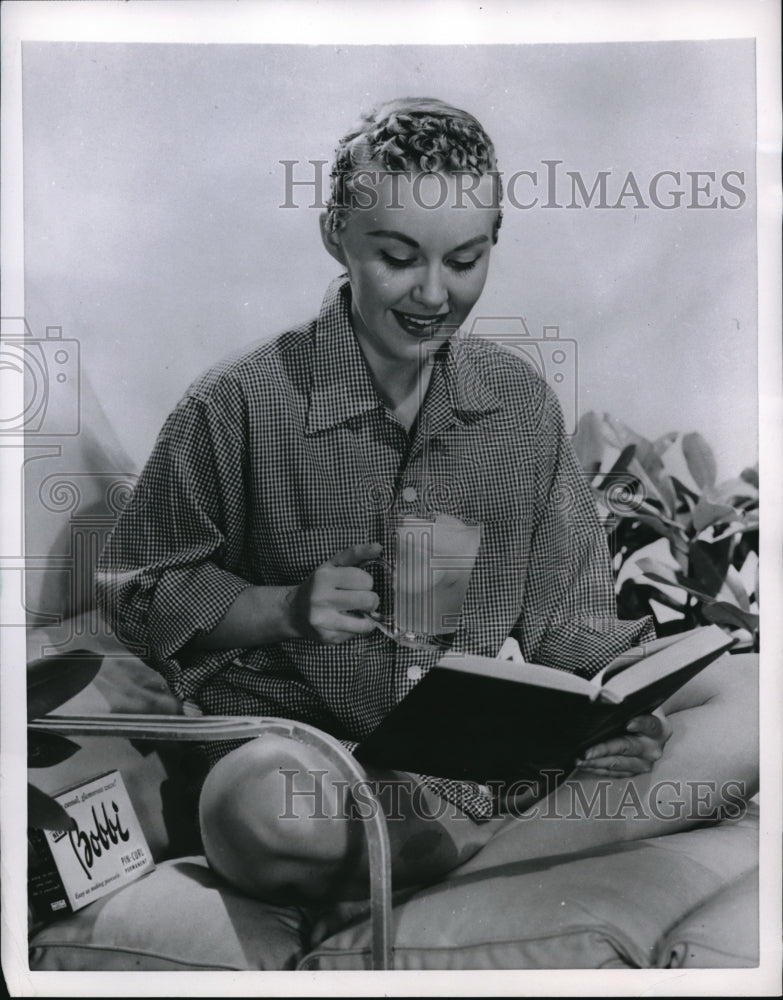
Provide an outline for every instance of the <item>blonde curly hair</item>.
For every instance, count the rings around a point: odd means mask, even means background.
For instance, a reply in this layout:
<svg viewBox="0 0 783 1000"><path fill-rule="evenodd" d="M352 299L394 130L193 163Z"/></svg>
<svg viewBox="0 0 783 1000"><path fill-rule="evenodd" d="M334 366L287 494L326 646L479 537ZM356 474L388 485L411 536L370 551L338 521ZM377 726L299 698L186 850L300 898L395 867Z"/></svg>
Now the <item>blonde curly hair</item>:
<svg viewBox="0 0 783 1000"><path fill-rule="evenodd" d="M493 143L478 120L467 112L434 98L403 98L386 103L362 117L358 126L343 137L338 144L331 173L331 193L327 205L327 225L332 232L343 227L356 195L354 184L357 176L372 167L391 172L426 173L468 173L478 176L495 174L498 215L492 236L496 242L502 218L502 186Z"/></svg>

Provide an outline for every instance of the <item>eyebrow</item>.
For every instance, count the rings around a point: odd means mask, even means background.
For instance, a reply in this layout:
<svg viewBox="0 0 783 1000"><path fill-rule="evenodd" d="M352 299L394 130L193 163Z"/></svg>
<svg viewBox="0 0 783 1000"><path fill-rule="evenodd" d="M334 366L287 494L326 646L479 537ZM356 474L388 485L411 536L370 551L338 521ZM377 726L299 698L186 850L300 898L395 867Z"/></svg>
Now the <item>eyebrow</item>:
<svg viewBox="0 0 783 1000"><path fill-rule="evenodd" d="M415 249L419 249L420 245L413 239L400 232L391 230L376 230L368 233L367 235L377 237L392 238L402 242ZM484 234L471 239L451 250L450 253L457 253L468 249L476 245L488 242L488 237Z"/></svg>

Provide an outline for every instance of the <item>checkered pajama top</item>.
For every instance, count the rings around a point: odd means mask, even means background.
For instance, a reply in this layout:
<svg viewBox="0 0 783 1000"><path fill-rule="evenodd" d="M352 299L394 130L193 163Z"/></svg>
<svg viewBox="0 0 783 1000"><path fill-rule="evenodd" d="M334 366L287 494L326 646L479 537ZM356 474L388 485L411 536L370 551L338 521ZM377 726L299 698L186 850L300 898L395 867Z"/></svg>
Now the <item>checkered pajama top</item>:
<svg viewBox="0 0 783 1000"><path fill-rule="evenodd" d="M433 665L438 656L400 647L377 632L335 646L297 639L257 648L186 653L189 641L214 629L244 587L297 584L338 551L359 542L380 541L385 554L393 552L393 522L398 515L447 513L483 526L481 546L451 648L492 657L512 634L527 660L590 676L632 644L650 637L650 621L618 621L607 545L587 484L564 431L559 405L551 391L527 363L487 340L457 335L436 353L431 381L412 439L377 396L352 329L349 284L343 276L328 288L318 319L220 363L195 382L167 420L130 501L118 521L101 558L98 575L99 602L117 635L165 677L174 694L209 714L273 715L310 723L353 746L368 734ZM425 783L478 819L493 809L486 789L471 783L428 777ZM391 611L388 582L379 581L383 612ZM213 760L238 744L211 745Z"/></svg>

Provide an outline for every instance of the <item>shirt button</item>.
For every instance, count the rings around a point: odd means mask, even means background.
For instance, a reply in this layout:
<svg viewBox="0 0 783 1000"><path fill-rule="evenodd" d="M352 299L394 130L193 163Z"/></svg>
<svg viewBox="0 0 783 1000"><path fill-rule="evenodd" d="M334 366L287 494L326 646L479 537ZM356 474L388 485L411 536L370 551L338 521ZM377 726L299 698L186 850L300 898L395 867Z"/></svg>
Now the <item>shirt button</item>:
<svg viewBox="0 0 783 1000"><path fill-rule="evenodd" d="M408 486L403 489L402 493L402 497L405 502L410 503L417 501L417 492L415 488Z"/></svg>
<svg viewBox="0 0 783 1000"><path fill-rule="evenodd" d="M421 679L422 675L422 668L418 665L413 665L408 667L407 672L407 676L409 680L413 681L417 681Z"/></svg>

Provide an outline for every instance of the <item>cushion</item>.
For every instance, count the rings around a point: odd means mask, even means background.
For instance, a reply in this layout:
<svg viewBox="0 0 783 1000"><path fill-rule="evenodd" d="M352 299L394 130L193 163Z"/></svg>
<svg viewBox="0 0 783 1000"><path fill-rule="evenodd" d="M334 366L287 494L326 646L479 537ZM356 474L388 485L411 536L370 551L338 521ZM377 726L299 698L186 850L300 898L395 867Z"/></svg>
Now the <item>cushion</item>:
<svg viewBox="0 0 783 1000"><path fill-rule="evenodd" d="M708 945L714 929L717 940L729 940L734 917L730 898L721 898L725 885L745 876L752 879L757 863L758 810L754 808L740 819L671 835L632 842L586 854L558 856L533 863L510 864L480 873L453 877L434 886L397 898L393 913L394 969L414 970L507 969L554 969L658 966L672 960L685 961L680 946L687 939L695 949L699 926L703 933L698 939ZM334 914L327 914L313 926L313 943L322 943L302 961L300 968L337 971L369 968L370 926L366 911L353 906L350 925L334 933ZM663 952L659 943L671 928L677 928ZM703 916L694 923L680 922L700 908Z"/></svg>
<svg viewBox="0 0 783 1000"><path fill-rule="evenodd" d="M759 966L759 888L758 873L754 871L735 881L676 925L666 936L660 946L660 964L676 968L737 968Z"/></svg>
<svg viewBox="0 0 783 1000"><path fill-rule="evenodd" d="M304 953L302 912L298 908L270 906L242 895L211 872L202 856L165 862L135 882L36 933L30 944L30 967L31 971L234 970L283 970L293 968Z"/></svg>
<svg viewBox="0 0 783 1000"><path fill-rule="evenodd" d="M758 944L754 902L758 815L754 810L741 820L580 855L564 856L450 879L430 888L394 893L394 968L414 970L597 968L750 964ZM370 927L366 900L322 909L272 906L241 895L211 872L202 856L164 862L156 871L38 932L31 940L30 965L32 971L85 970L247 969L272 971L289 969L348 970L369 968ZM737 917L743 921L742 935L735 934Z"/></svg>

